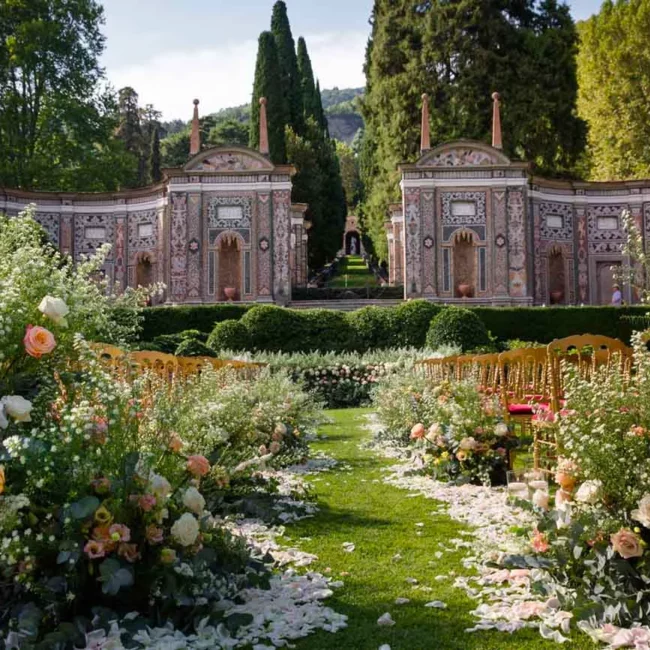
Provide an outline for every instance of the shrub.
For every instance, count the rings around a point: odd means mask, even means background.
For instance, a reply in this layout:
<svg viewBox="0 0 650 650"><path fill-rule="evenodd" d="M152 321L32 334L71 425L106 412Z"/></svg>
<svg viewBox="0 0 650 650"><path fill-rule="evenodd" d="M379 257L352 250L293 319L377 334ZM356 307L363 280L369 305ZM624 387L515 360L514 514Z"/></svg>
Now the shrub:
<svg viewBox="0 0 650 650"><path fill-rule="evenodd" d="M354 333L349 325L346 313L341 311L318 309L311 309L298 312L301 322L302 342L299 351L310 352L344 352L356 349L357 342Z"/></svg>
<svg viewBox="0 0 650 650"><path fill-rule="evenodd" d="M275 351L298 351L302 348L301 337L302 331L300 313L293 310L271 305L260 305L254 307L244 315L241 322L246 326L250 339L250 349L254 350Z"/></svg>
<svg viewBox="0 0 650 650"><path fill-rule="evenodd" d="M175 351L176 356L192 357L201 356L207 356L212 357L216 356L215 351L205 343L195 338L187 338L181 342Z"/></svg>
<svg viewBox="0 0 650 650"><path fill-rule="evenodd" d="M468 309L456 307L444 308L432 321L426 338L428 347L435 349L444 345L458 345L464 351L491 346L491 339L484 324L475 312Z"/></svg>
<svg viewBox="0 0 650 650"><path fill-rule="evenodd" d="M356 340L355 350L362 351L394 347L394 325L395 319L394 310L380 307L370 306L348 313L347 320Z"/></svg>
<svg viewBox="0 0 650 650"><path fill-rule="evenodd" d="M250 341L248 330L245 324L240 321L234 320L228 320L217 324L207 340L207 344L213 351L230 350L238 352L248 349Z"/></svg>
<svg viewBox="0 0 650 650"><path fill-rule="evenodd" d="M425 300L412 300L398 306L394 310L394 325L395 333L393 346L404 347L424 347L429 326L432 320L441 310L440 306Z"/></svg>
<svg viewBox="0 0 650 650"><path fill-rule="evenodd" d="M151 307L143 310L142 340L151 341L160 335L169 334L176 334L187 330L194 329L209 334L213 329L216 323L233 319L238 320L252 307L248 305L242 305L222 303L213 305L188 305Z"/></svg>

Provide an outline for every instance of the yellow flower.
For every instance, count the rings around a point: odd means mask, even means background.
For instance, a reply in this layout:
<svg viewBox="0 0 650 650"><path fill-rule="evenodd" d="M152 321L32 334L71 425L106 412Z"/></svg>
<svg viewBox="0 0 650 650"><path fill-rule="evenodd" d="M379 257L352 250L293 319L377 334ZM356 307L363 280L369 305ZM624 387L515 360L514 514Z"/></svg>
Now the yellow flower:
<svg viewBox="0 0 650 650"><path fill-rule="evenodd" d="M441 454L441 458L444 460L447 460L449 456L449 453L446 451L445 451Z"/></svg>
<svg viewBox="0 0 650 650"><path fill-rule="evenodd" d="M97 523L101 525L105 525L111 523L113 519L112 514L108 511L106 507L102 505L95 512L94 518Z"/></svg>

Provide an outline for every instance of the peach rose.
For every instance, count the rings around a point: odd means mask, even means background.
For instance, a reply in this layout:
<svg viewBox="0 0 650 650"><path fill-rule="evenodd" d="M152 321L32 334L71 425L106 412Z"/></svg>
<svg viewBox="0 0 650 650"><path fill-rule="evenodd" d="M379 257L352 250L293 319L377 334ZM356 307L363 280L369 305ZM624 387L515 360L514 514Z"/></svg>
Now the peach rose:
<svg viewBox="0 0 650 650"><path fill-rule="evenodd" d="M56 346L56 342L53 334L44 327L28 325L26 331L23 341L27 354L35 358L39 358L45 354L51 353Z"/></svg>
<svg viewBox="0 0 650 650"><path fill-rule="evenodd" d="M410 434L410 440L421 439L425 436L425 429L423 423L416 423L412 428Z"/></svg>
<svg viewBox="0 0 650 650"><path fill-rule="evenodd" d="M162 543L164 538L163 535L163 529L159 527L154 524L149 524L146 529L146 537L148 542L153 545Z"/></svg>
<svg viewBox="0 0 650 650"><path fill-rule="evenodd" d="M132 543L120 543L118 550L118 555L122 557L130 563L134 563L140 557L140 553L137 550L137 545Z"/></svg>
<svg viewBox="0 0 650 650"><path fill-rule="evenodd" d="M550 547L547 536L543 533L536 529L535 528L531 541L531 546L534 551L538 553L545 553Z"/></svg>
<svg viewBox="0 0 650 650"><path fill-rule="evenodd" d="M183 446L183 442L178 434L174 433L170 438L168 445L170 450L175 453L179 453Z"/></svg>
<svg viewBox="0 0 650 650"><path fill-rule="evenodd" d="M205 476L210 470L210 463L204 456L200 455L193 455L188 458L187 463L187 468L190 473L197 477Z"/></svg>
<svg viewBox="0 0 650 650"><path fill-rule="evenodd" d="M616 552L624 559L628 559L642 556L643 552L642 543L639 537L629 529L622 528L616 533L611 535L610 539L614 550Z"/></svg>

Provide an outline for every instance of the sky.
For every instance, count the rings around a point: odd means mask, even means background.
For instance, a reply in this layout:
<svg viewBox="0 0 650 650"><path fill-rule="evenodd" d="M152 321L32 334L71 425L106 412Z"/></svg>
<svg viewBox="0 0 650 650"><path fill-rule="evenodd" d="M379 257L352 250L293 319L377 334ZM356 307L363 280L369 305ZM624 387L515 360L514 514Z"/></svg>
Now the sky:
<svg viewBox="0 0 650 650"><path fill-rule="evenodd" d="M102 60L109 82L116 88L131 86L139 93L141 105L150 103L163 113L163 120L191 118L193 98L199 98L201 115L250 101L259 33L269 27L274 0L103 0L106 22L103 31L107 38L106 47ZM286 0L294 39L305 36L315 74L324 88L360 87L366 84L362 69L366 43L370 32L369 19L373 0ZM601 0L569 0L575 20L584 19L598 10Z"/></svg>

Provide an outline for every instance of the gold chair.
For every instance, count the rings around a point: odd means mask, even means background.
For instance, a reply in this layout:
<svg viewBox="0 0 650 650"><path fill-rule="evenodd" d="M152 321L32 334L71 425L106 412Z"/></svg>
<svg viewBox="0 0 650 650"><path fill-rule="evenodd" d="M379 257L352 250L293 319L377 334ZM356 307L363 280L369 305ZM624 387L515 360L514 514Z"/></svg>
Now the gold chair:
<svg viewBox="0 0 650 650"><path fill-rule="evenodd" d="M499 378L499 354L494 353L478 355L473 358L473 362L475 367L476 379L479 391L488 395L493 395L498 392Z"/></svg>
<svg viewBox="0 0 650 650"><path fill-rule="evenodd" d="M138 351L129 353L129 359L139 370L144 371L150 370L160 377L168 381L172 381L179 373L179 363L177 358L173 355L148 351Z"/></svg>
<svg viewBox="0 0 650 650"><path fill-rule="evenodd" d="M126 352L119 348L108 344L96 343L91 343L90 347L97 355L100 361L107 367L112 370L116 370L121 367L126 356Z"/></svg>

